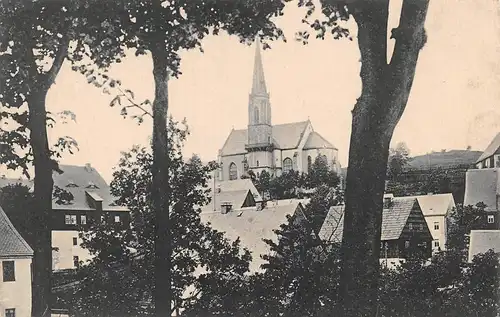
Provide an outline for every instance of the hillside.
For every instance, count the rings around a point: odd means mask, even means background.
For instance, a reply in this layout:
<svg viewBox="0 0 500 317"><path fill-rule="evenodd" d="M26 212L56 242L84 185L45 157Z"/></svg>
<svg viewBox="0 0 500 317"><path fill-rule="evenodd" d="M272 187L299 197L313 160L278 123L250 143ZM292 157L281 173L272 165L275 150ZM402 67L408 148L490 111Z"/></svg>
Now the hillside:
<svg viewBox="0 0 500 317"><path fill-rule="evenodd" d="M461 150L451 150L444 152L435 152L424 155L416 156L410 159L407 169L414 170L425 170L431 168L447 168L460 165L469 165L474 164L479 157L482 153L481 151Z"/></svg>

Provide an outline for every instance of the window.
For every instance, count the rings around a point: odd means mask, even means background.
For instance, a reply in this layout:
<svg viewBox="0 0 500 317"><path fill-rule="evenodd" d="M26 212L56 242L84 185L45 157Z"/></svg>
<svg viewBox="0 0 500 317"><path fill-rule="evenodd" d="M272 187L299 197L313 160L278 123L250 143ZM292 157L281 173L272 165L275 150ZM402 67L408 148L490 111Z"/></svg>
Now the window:
<svg viewBox="0 0 500 317"><path fill-rule="evenodd" d="M78 243L78 241L77 237L73 237L73 244L75 247Z"/></svg>
<svg viewBox="0 0 500 317"><path fill-rule="evenodd" d="M8 282L15 281L15 262L13 261L2 261L3 276L3 280L4 282Z"/></svg>
<svg viewBox="0 0 500 317"><path fill-rule="evenodd" d="M120 221L120 216L115 216L114 218L114 222L117 223L121 222Z"/></svg>
<svg viewBox="0 0 500 317"><path fill-rule="evenodd" d="M259 116L260 118L259 110L256 106L254 109L254 123L259 123Z"/></svg>
<svg viewBox="0 0 500 317"><path fill-rule="evenodd" d="M86 215L81 215L80 220L81 220L81 224L86 224Z"/></svg>
<svg viewBox="0 0 500 317"><path fill-rule="evenodd" d="M259 167L260 163L258 159L256 162L256 166Z"/></svg>
<svg viewBox="0 0 500 317"><path fill-rule="evenodd" d="M491 224L495 222L494 215L488 215L487 221L489 225L490 224Z"/></svg>
<svg viewBox="0 0 500 317"><path fill-rule="evenodd" d="M413 223L409 223L408 226L409 230L413 230Z"/></svg>
<svg viewBox="0 0 500 317"><path fill-rule="evenodd" d="M439 230L439 223L438 222L434 222L434 230Z"/></svg>
<svg viewBox="0 0 500 317"><path fill-rule="evenodd" d="M307 159L307 170L310 171L312 167L312 160L311 156L308 156Z"/></svg>
<svg viewBox="0 0 500 317"><path fill-rule="evenodd" d="M437 248L439 247L439 241L437 240L435 241L434 242L434 247Z"/></svg>
<svg viewBox="0 0 500 317"><path fill-rule="evenodd" d="M405 248L409 248L410 246L410 241L405 241Z"/></svg>
<svg viewBox="0 0 500 317"><path fill-rule="evenodd" d="M424 226L423 223L420 223L419 226L419 231L423 231L424 230Z"/></svg>
<svg viewBox="0 0 500 317"><path fill-rule="evenodd" d="M101 215L100 220L101 218L101 223L104 224L105 223L105 219L104 215Z"/></svg>
<svg viewBox="0 0 500 317"><path fill-rule="evenodd" d="M291 159L289 158L285 158L283 162L283 173L286 173L292 170L293 170L293 164Z"/></svg>
<svg viewBox="0 0 500 317"><path fill-rule="evenodd" d="M15 308L8 308L10 309L5 309L5 317L13 317L17 316L15 314Z"/></svg>
<svg viewBox="0 0 500 317"><path fill-rule="evenodd" d="M77 223L77 219L76 215L65 215L65 224L70 225L76 225Z"/></svg>
<svg viewBox="0 0 500 317"><path fill-rule="evenodd" d="M73 256L73 263L74 267L79 267L79 257L77 256Z"/></svg>
<svg viewBox="0 0 500 317"><path fill-rule="evenodd" d="M237 175L238 173L237 168L235 163L231 163L229 167L229 180L235 180L237 179Z"/></svg>

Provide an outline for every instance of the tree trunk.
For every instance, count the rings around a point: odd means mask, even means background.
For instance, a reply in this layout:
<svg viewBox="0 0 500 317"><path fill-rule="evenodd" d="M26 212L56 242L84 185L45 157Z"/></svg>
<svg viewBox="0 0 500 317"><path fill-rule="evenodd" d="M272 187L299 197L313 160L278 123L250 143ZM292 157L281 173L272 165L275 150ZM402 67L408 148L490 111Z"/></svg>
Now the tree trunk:
<svg viewBox="0 0 500 317"><path fill-rule="evenodd" d="M363 2L350 9L358 25L358 43L361 55L361 70L362 92L352 112L353 117L345 195L346 204L342 248L341 246L342 269L340 280L340 316L357 317L376 316L378 308L378 288L383 198L390 142L395 128L405 109L412 85L419 52L425 42L425 32L423 28L427 11L428 0L404 0L399 25L392 34L396 40L394 52L389 65L387 61L387 28L389 8L389 0Z"/></svg>
<svg viewBox="0 0 500 317"><path fill-rule="evenodd" d="M35 177L34 182L35 204L38 208L33 215L36 236L34 248L33 273L33 299L32 314L34 317L45 316L50 316L50 308L49 308L51 289L52 256L51 223L53 178L52 177L52 164L48 142L46 120L45 100L48 89L43 91L32 93L28 100L29 114L30 144L33 152Z"/></svg>
<svg viewBox="0 0 500 317"><path fill-rule="evenodd" d="M153 64L153 70L155 85L155 98L153 104L153 169L152 174L153 189L152 196L155 218L155 285L153 293L153 299L155 303L155 314L157 317L164 316L171 316L172 299L171 284L171 251L169 211L170 206L169 201L170 192L168 180L169 157L168 153L167 130L168 96L168 79L167 58L165 53L160 49L156 50L152 50Z"/></svg>

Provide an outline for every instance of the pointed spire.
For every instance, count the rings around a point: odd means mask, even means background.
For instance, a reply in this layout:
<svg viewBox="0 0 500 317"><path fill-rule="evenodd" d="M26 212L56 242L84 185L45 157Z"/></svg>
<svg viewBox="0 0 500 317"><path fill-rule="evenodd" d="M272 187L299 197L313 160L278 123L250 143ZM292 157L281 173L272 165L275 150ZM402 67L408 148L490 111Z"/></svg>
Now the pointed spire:
<svg viewBox="0 0 500 317"><path fill-rule="evenodd" d="M252 94L267 94L267 91L265 81L264 72L261 54L260 49L260 39L257 37L255 41L256 45L254 68L253 75Z"/></svg>

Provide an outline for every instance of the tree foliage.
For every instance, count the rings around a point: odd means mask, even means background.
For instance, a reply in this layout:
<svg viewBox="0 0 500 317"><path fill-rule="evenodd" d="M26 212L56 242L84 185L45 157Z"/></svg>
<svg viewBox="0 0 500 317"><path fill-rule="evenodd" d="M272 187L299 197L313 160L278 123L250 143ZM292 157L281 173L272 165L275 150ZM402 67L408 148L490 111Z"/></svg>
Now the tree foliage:
<svg viewBox="0 0 500 317"><path fill-rule="evenodd" d="M131 151L123 154L111 185L113 194L119 198L116 203L127 206L130 210L132 220L131 227L125 229L117 227L112 223L93 223L89 231L83 234L83 245L95 256L90 263L81 268L81 284L71 304L77 316L102 316L147 315L152 314L155 304L153 300L154 271L162 268L155 267L155 236L151 194L152 178L152 157L150 149L134 147ZM214 285L223 286L243 278L243 274L247 272L251 257L248 251L240 249L239 241L230 242L224 238L223 234L202 223L199 215L200 211L199 207L209 202L207 197L209 173L217 167L212 163L204 166L196 155L187 161L182 155L181 150L188 133L187 129L170 118L168 128L168 139L170 162L169 170L170 198L170 214L172 233L172 290L174 295L172 303L173 311L182 310L192 305L205 296L218 296L224 298L232 294L226 288L214 288Z"/></svg>
<svg viewBox="0 0 500 317"><path fill-rule="evenodd" d="M404 142L399 142L395 147L390 149L388 164L388 177L393 180L397 178L404 170L408 163L410 151Z"/></svg>

